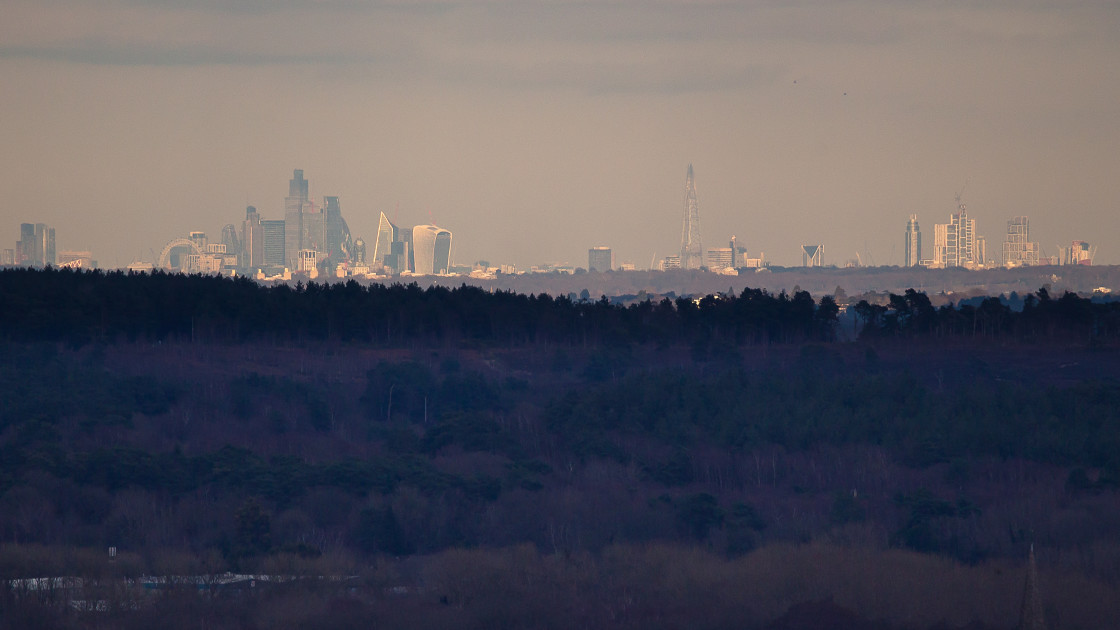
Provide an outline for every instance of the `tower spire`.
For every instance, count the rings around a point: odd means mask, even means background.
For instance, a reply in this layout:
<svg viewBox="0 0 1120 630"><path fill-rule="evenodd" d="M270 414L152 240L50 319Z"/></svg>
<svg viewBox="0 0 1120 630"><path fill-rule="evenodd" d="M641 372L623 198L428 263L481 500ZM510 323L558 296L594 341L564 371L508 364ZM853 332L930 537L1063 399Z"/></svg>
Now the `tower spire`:
<svg viewBox="0 0 1120 630"><path fill-rule="evenodd" d="M686 176L685 195L680 261L682 269L696 269L704 265L702 244L701 244L697 197L692 164L689 163Z"/></svg>

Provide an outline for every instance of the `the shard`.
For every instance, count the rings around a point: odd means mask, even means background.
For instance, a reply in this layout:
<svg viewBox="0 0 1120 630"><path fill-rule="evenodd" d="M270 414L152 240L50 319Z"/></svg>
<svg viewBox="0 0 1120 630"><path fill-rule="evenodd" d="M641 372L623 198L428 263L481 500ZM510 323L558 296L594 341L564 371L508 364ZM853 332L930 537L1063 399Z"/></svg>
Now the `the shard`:
<svg viewBox="0 0 1120 630"><path fill-rule="evenodd" d="M703 250L701 242L698 209L698 203L692 165L689 163L685 188L685 198L680 258L680 265L682 269L698 269L704 265Z"/></svg>

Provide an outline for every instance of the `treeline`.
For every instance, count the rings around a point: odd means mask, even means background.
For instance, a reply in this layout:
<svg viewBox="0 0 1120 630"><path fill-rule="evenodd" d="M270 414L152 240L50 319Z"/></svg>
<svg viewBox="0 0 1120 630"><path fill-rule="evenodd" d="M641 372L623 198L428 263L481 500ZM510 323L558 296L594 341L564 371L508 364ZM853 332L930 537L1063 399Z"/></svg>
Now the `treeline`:
<svg viewBox="0 0 1120 630"><path fill-rule="evenodd" d="M420 288L416 285L362 285L354 281L264 287L251 280L155 272L150 274L50 269L7 269L0 272L0 338L11 340L59 340L77 344L114 340L243 342L252 340L361 342L394 347L422 344L473 344L487 346L515 346L544 343L616 346L629 344L688 345L744 345L801 343L834 340L840 307L829 294L815 302L809 292L777 293L747 288L739 294L710 295L696 300L685 297L622 306L610 304L605 296L596 301L485 290L473 286ZM911 289L881 305L862 301L852 307L863 323L861 337L969 337L1066 340L1095 343L1120 339L1120 302L1097 303L1068 292L1055 300L1044 288L1027 297L1021 312L992 297L978 305L933 307L926 295Z"/></svg>
<svg viewBox="0 0 1120 630"><path fill-rule="evenodd" d="M357 341L394 346L415 343L478 343L490 345L516 345L540 343L611 345L634 343L680 344L700 341L741 344L782 343L832 339L839 309L830 295L815 303L807 292L773 294L748 288L738 295L645 302L628 307L612 306L605 297L597 301L487 291L473 286L420 288L416 285L361 285L356 282L264 287L251 280L161 273L144 274L92 271L11 269L0 271L0 335L10 340L58 340L81 343L97 340L157 340L264 341L313 340Z"/></svg>
<svg viewBox="0 0 1120 630"><path fill-rule="evenodd" d="M946 305L936 309L925 294L909 288L903 295L891 294L887 304L872 304L863 299L853 308L863 322L861 337L868 338L899 337L959 337L1010 338L1022 340L1041 339L1096 343L1120 338L1120 301L1097 303L1069 292L1056 299L1043 287L1034 294L1028 294L1023 301L1022 309L1017 311L997 297L984 298L979 305L963 303L958 306Z"/></svg>

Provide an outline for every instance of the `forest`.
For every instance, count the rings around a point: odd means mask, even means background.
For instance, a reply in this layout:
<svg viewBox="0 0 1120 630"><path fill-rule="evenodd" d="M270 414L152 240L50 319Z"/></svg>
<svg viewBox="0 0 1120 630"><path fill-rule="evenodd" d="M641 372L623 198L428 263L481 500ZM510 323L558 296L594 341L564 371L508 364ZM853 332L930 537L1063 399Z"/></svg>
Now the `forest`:
<svg viewBox="0 0 1120 630"><path fill-rule="evenodd" d="M461 288L338 284L262 287L248 281L179 275L0 270L0 604L0 627L243 627L806 628L1013 628L1018 620L1027 552L1036 549L1043 600L1051 628L1106 628L1120 615L1120 433L1117 305L1039 289L1014 310L998 299L933 308L924 294L910 290L882 305L746 289L739 294L615 306L608 302ZM280 577L258 587L195 585L187 577L226 574ZM843 306L859 316L859 340L836 342L837 315ZM29 588L27 578L81 578L52 588ZM147 575L168 577L160 588L138 587ZM832 619L843 625L806 625L806 619Z"/></svg>

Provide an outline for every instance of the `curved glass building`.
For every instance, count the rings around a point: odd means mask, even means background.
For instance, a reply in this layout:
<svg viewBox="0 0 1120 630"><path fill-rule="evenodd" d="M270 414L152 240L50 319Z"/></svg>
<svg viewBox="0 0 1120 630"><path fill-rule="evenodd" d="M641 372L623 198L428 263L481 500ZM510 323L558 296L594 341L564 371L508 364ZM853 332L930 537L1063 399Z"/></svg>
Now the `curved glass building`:
<svg viewBox="0 0 1120 630"><path fill-rule="evenodd" d="M446 274L449 268L452 233L448 230L432 225L420 225L412 228L412 240L414 267L413 272L419 275Z"/></svg>

